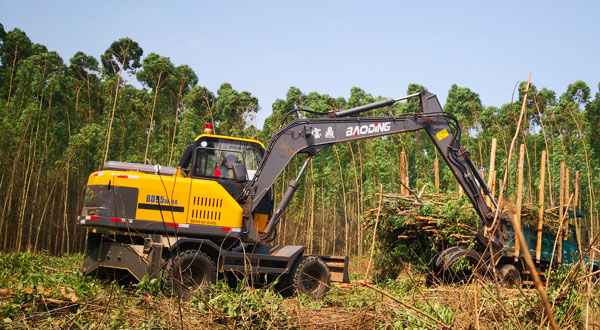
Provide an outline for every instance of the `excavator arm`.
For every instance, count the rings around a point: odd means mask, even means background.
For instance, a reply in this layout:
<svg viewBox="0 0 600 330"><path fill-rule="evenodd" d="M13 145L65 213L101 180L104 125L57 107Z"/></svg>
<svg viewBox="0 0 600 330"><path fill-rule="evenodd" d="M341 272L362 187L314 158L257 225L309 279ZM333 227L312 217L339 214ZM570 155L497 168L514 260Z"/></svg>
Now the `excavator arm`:
<svg viewBox="0 0 600 330"><path fill-rule="evenodd" d="M292 158L299 153L305 153L312 157L327 147L342 142L347 142L395 134L425 130L468 197L485 226L491 226L495 218L495 212L485 203L484 195L488 195L495 204L488 187L472 161L469 153L460 145L460 128L456 119L450 114L443 112L437 97L428 91L423 92L396 99L389 99L371 104L336 112L330 112L323 118L315 118L297 119L275 133L256 174L252 181L245 188L241 199L245 199L244 210L244 221L248 234L248 241L257 241L257 234L251 216L254 210ZM384 117L354 117L363 112L393 105L394 103L410 98L419 98L421 112ZM298 181L308 161L308 158L296 180L291 181L287 190L267 226L261 239L266 239L272 232L289 204L298 185Z"/></svg>

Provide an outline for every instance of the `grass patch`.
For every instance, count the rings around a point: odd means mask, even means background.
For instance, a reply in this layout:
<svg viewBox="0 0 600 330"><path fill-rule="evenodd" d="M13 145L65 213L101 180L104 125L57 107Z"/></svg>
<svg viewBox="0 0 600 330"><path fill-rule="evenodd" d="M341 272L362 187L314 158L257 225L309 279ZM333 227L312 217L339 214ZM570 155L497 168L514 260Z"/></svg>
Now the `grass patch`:
<svg viewBox="0 0 600 330"><path fill-rule="evenodd" d="M0 254L0 311L2 319L0 327L20 329L183 329L194 328L207 329L327 329L335 327L339 329L376 328L384 329L405 328L478 328L516 328L515 323L523 329L533 329L539 326L541 306L534 290L525 288L521 291L502 289L498 292L492 283L479 281L466 285L426 287L421 274L416 271L406 276L381 281L372 289L358 282L348 285L334 286L323 300L314 300L302 295L291 298L283 298L270 287L255 289L242 282L234 289L221 282L211 287L208 293L188 300L181 300L162 291L159 281L146 279L135 285L120 285L115 282L105 282L81 274L82 255L57 257L46 254L16 253ZM585 296L583 283L568 288L565 298L558 301L555 309L557 318L564 328L581 326L585 319ZM570 271L566 267L553 275L554 281L549 291L551 300L562 292L558 287ZM593 293L590 307L592 324L600 319L598 315L600 304L597 290Z"/></svg>

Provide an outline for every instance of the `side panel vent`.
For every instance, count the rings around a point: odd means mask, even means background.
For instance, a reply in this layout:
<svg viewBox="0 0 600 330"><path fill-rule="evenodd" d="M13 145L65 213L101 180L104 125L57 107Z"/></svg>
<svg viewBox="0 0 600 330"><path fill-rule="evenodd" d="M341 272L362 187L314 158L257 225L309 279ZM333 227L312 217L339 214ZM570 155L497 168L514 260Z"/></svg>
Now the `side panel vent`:
<svg viewBox="0 0 600 330"><path fill-rule="evenodd" d="M223 202L223 198L218 198L199 196L194 196L192 201L191 212L191 216L190 223L195 224L208 225L212 225L214 226L219 225L219 221L221 221L222 210Z"/></svg>

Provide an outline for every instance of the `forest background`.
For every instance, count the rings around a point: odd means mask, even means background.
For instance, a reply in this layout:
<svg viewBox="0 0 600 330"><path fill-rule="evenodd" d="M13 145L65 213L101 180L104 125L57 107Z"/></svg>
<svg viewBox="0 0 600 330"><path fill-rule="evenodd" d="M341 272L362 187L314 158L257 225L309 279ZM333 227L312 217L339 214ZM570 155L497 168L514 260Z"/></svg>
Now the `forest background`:
<svg viewBox="0 0 600 330"><path fill-rule="evenodd" d="M282 126L285 113L296 108L328 111L354 107L382 99L355 86L347 99L290 87L285 97L275 101L262 129L257 128L258 99L247 91L238 91L225 82L215 92L204 87L190 66L173 64L168 57L154 53L146 54L138 43L128 38L116 40L99 57L78 52L67 61L45 47L30 40L26 33L17 28L7 31L0 25L0 203L0 248L4 250L39 251L46 250L56 254L80 252L87 235L77 224L87 177L107 160L142 162L146 159L168 166L175 166L183 150L203 129L206 122L212 123L216 134L255 138L268 145L270 136ZM325 150L311 161L294 200L280 226L277 243L307 245L311 253L361 255L367 251L364 212L376 205L380 183L385 193L400 191L400 172L407 173L412 189L434 189L433 164L437 156L435 149L425 134L419 132L337 145ZM518 142L526 145L524 198L526 203L538 204L541 152L547 150L546 209L558 205L560 162L565 160L571 174L580 171L580 204L586 214L581 223L582 231L592 237L599 231L600 143L600 86L588 86L584 81L572 81L563 94L531 85L527 98L527 118L518 135ZM496 171L502 174L507 165L514 172L516 166L505 161L524 97L525 81L516 86L512 102L497 106L484 106L476 92L470 88L453 85L447 93L444 110L457 116L463 129L462 142L479 168L486 171L492 137L498 140ZM291 178L295 177L303 158L289 165L274 187L276 202ZM441 165L440 190L447 195L458 195L458 187L448 167ZM417 103L409 101L387 109L368 112L368 116L417 112ZM511 175L507 186L508 196L515 196L517 175ZM415 93L427 87L415 83L407 85L406 94ZM407 157L404 171L400 168L402 151Z"/></svg>

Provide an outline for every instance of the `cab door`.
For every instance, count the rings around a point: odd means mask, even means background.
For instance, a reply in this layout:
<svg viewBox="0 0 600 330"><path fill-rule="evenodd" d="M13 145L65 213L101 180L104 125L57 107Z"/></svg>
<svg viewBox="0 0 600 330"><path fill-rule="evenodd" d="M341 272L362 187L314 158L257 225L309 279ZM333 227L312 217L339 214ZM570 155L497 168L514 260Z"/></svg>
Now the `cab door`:
<svg viewBox="0 0 600 330"><path fill-rule="evenodd" d="M227 154L220 150L210 147L206 144L199 143L194 153L194 162L190 173L191 179L188 213L188 223L200 225L215 226L225 228L241 228L242 222L242 209L233 196L240 196L242 189L242 185L229 178L228 169L222 165L227 160Z"/></svg>

